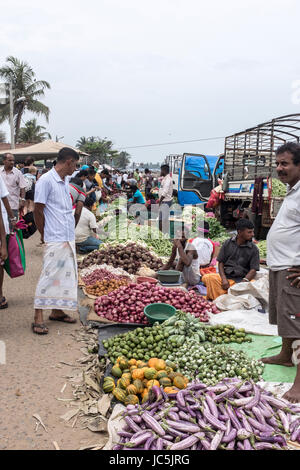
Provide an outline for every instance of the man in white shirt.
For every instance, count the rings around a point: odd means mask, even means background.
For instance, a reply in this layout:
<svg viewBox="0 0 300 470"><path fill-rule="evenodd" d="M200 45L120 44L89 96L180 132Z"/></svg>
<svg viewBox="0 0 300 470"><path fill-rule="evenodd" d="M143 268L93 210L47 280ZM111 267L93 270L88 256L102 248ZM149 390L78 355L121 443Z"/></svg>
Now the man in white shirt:
<svg viewBox="0 0 300 470"><path fill-rule="evenodd" d="M92 208L94 204L93 200L89 196L85 200L83 210L82 208L81 216L75 230L75 238L76 244L78 248L80 253L88 253L94 250L98 249L101 242L98 238L96 234L97 225L96 218L92 211Z"/></svg>
<svg viewBox="0 0 300 470"><path fill-rule="evenodd" d="M188 239L189 233L189 229L183 224L181 229L176 232L176 237L173 242L173 247L171 255L167 263L163 266L162 270L175 269L182 272L183 281L189 286L194 286L199 284L201 278L200 269L208 267L212 260L214 249L213 243L208 239L209 225L205 220L204 222L203 232L201 232L199 227L199 236L192 239Z"/></svg>
<svg viewBox="0 0 300 470"><path fill-rule="evenodd" d="M4 156L3 162L4 166L0 170L0 174L4 182L9 193L8 200L11 208L13 212L15 218L17 219L19 214L19 210L24 207L25 203L25 189L27 184L21 171L14 167L15 160L13 155L7 152Z"/></svg>
<svg viewBox="0 0 300 470"><path fill-rule="evenodd" d="M77 266L75 246L75 219L72 212L72 202L69 190L69 176L73 174L79 157L75 150L65 147L59 151L56 165L47 173L41 176L36 185L35 192L35 203L34 216L37 227L41 235L41 239L45 245L43 269L37 286L34 303L35 311L34 323L32 325L33 332L37 334L48 334L48 328L43 322L43 309L52 309L49 319L55 321L62 321L68 323L76 323L75 319L64 313L64 310L77 310Z"/></svg>
<svg viewBox="0 0 300 470"><path fill-rule="evenodd" d="M171 177L169 173L170 173L169 165L165 164L161 166L161 175L162 179L161 184L159 190L159 197L158 201L160 209L159 210L159 229L165 233L169 233L169 224L170 208L172 204L173 200L173 182Z"/></svg>
<svg viewBox="0 0 300 470"><path fill-rule="evenodd" d="M271 324L278 325L278 333L282 338L282 349L278 355L261 359L265 364L274 364L291 367L296 364L297 370L295 381L291 389L284 395L285 399L295 403L300 401L300 275L300 156L300 145L295 143L287 143L278 148L276 155L276 161L278 177L283 183L288 184L288 192L267 237L267 262L269 269L269 320ZM289 275L289 270L295 271L297 274Z"/></svg>

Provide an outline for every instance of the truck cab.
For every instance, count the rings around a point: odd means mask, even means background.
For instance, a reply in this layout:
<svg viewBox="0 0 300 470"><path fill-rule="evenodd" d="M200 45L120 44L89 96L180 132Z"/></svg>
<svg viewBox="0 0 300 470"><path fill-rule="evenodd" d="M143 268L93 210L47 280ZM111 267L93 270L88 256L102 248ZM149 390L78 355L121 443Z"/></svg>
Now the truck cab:
<svg viewBox="0 0 300 470"><path fill-rule="evenodd" d="M198 154L184 153L179 174L179 182L178 201L180 205L191 204L203 204L208 201L211 191L214 187L218 185L218 178L222 178L224 167L224 155L216 156Z"/></svg>

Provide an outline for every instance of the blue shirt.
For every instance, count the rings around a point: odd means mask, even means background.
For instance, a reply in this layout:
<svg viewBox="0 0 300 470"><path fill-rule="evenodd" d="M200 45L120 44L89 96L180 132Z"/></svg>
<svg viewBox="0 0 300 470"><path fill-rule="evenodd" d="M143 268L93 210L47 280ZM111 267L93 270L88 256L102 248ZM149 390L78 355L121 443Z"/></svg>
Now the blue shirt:
<svg viewBox="0 0 300 470"><path fill-rule="evenodd" d="M136 191L133 196L133 199L137 199L137 201L136 202L141 204L145 204L145 200L142 194L139 190L136 190Z"/></svg>
<svg viewBox="0 0 300 470"><path fill-rule="evenodd" d="M63 181L58 174L54 167L49 171L40 177L36 184L34 202L43 204L45 205L44 212L45 221L44 232L44 242L58 242L75 241L75 220L72 211L72 202L69 190L69 178L67 177Z"/></svg>

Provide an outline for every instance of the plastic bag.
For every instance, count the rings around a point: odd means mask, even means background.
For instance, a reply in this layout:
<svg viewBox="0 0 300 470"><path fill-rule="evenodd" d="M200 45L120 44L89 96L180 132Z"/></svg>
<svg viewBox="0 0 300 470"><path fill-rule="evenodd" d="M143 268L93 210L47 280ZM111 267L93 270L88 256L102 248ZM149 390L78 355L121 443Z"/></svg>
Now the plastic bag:
<svg viewBox="0 0 300 470"><path fill-rule="evenodd" d="M7 273L11 278L15 278L24 275L26 267L25 251L24 247L22 231L23 230L19 229L14 232L6 236L7 241L7 245L8 257L5 262L4 267Z"/></svg>

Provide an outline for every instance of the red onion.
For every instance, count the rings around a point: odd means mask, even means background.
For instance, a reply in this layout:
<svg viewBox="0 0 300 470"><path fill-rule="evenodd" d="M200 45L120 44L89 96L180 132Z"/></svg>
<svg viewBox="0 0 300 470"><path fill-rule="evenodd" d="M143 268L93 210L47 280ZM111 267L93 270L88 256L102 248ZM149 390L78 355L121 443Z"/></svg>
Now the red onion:
<svg viewBox="0 0 300 470"><path fill-rule="evenodd" d="M193 292L187 294L181 289L171 289L154 286L150 283L137 284L131 283L126 288L122 287L117 290L110 293L108 295L97 298L95 302L95 312L100 316L111 320L113 315L115 321L122 323L133 322L147 324L147 319L143 312L145 306L151 303L162 302L171 305L180 310L191 313L201 321L206 323L209 319L208 312L215 313L219 312L216 306L209 302L199 295ZM140 298L143 301L136 300Z"/></svg>

